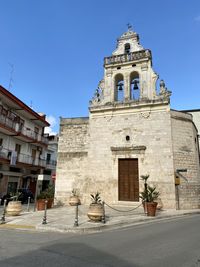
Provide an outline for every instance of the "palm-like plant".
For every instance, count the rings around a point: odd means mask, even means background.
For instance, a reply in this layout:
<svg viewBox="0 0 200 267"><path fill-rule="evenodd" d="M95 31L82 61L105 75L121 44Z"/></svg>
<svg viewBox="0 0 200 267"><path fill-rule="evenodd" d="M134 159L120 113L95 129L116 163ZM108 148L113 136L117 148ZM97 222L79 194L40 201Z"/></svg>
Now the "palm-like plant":
<svg viewBox="0 0 200 267"><path fill-rule="evenodd" d="M74 188L73 189L71 192L72 197L73 196L77 196L78 198L79 194L79 190Z"/></svg>
<svg viewBox="0 0 200 267"><path fill-rule="evenodd" d="M144 191L140 193L140 199L141 197L143 201L148 201L148 191L147 187L148 187L147 181L149 177L149 175L141 175L141 178L144 182Z"/></svg>
<svg viewBox="0 0 200 267"><path fill-rule="evenodd" d="M154 200L156 200L160 194L157 190L156 192L156 187L152 187L148 185L147 189L148 191L147 202L154 202Z"/></svg>
<svg viewBox="0 0 200 267"><path fill-rule="evenodd" d="M93 205L94 204L100 204L101 203L101 199L100 194L98 191L94 194L90 194L91 200Z"/></svg>
<svg viewBox="0 0 200 267"><path fill-rule="evenodd" d="M144 182L144 189L141 193L140 191L140 199L141 197L142 201L147 202L152 202L157 199L160 194L157 190L156 192L156 187L153 187L147 184L147 181L149 177L149 175L142 175L141 178Z"/></svg>

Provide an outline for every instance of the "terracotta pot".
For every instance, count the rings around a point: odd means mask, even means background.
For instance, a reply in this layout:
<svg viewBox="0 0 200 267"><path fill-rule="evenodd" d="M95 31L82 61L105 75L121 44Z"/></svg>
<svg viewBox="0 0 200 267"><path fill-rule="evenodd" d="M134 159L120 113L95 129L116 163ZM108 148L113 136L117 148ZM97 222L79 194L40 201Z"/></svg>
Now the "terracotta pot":
<svg viewBox="0 0 200 267"><path fill-rule="evenodd" d="M38 211L46 209L45 208L45 199L38 199L36 205Z"/></svg>
<svg viewBox="0 0 200 267"><path fill-rule="evenodd" d="M48 198L50 199L46 199L48 200L47 205L47 209L48 209L52 208L54 200L53 198Z"/></svg>
<svg viewBox="0 0 200 267"><path fill-rule="evenodd" d="M7 214L11 216L16 216L20 215L20 214L22 210L22 206L21 201L10 201L7 206L6 211Z"/></svg>
<svg viewBox="0 0 200 267"><path fill-rule="evenodd" d="M154 201L158 203L157 206L157 210L161 210L163 207L163 203L161 199L162 198L158 198Z"/></svg>
<svg viewBox="0 0 200 267"><path fill-rule="evenodd" d="M158 203L156 202L146 202L147 208L147 216L155 216L156 212L156 208Z"/></svg>
<svg viewBox="0 0 200 267"><path fill-rule="evenodd" d="M78 196L70 196L69 203L71 206L76 206L77 204L80 205L81 204L80 200Z"/></svg>
<svg viewBox="0 0 200 267"><path fill-rule="evenodd" d="M95 222L101 221L103 216L104 211L103 210L103 205L100 203L96 204L90 204L88 214L87 214L90 220L94 221Z"/></svg>
<svg viewBox="0 0 200 267"><path fill-rule="evenodd" d="M36 205L38 211L46 209L45 208L45 201L46 199L38 199ZM53 199L47 199L48 200L47 205L47 209L48 209L52 208L53 200L55 199L51 198Z"/></svg>

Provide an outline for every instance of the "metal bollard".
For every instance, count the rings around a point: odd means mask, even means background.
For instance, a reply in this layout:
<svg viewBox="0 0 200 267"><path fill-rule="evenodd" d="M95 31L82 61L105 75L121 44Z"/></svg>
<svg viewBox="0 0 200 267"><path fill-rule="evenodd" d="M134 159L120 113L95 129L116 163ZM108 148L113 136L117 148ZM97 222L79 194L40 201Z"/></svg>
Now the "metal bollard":
<svg viewBox="0 0 200 267"><path fill-rule="evenodd" d="M78 227L79 226L78 223L78 202L76 205L75 216L75 218L74 227Z"/></svg>
<svg viewBox="0 0 200 267"><path fill-rule="evenodd" d="M4 203L3 211L1 219L1 224L5 224L5 219L6 209L6 205L7 201L5 198Z"/></svg>
<svg viewBox="0 0 200 267"><path fill-rule="evenodd" d="M31 197L29 195L28 199L27 208L27 212L29 212L30 206L30 201Z"/></svg>
<svg viewBox="0 0 200 267"><path fill-rule="evenodd" d="M144 207L144 212L147 217L147 202L146 201L143 203Z"/></svg>
<svg viewBox="0 0 200 267"><path fill-rule="evenodd" d="M103 210L102 223L105 224L106 223L105 216L105 203L106 202L102 201Z"/></svg>
<svg viewBox="0 0 200 267"><path fill-rule="evenodd" d="M42 224L47 224L47 206L48 200L45 200L45 206L43 219Z"/></svg>

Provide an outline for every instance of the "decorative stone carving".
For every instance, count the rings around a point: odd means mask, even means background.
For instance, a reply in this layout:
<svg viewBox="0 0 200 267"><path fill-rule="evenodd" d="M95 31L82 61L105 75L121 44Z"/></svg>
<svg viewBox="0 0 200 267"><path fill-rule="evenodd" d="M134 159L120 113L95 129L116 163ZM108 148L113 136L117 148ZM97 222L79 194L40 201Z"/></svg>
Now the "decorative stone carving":
<svg viewBox="0 0 200 267"><path fill-rule="evenodd" d="M90 105L94 105L99 104L102 102L103 96L103 94L105 83L103 78L99 83L97 89L95 91L94 96L90 102Z"/></svg>
<svg viewBox="0 0 200 267"><path fill-rule="evenodd" d="M143 118L149 118L150 116L151 111L149 110L150 111L142 112L140 113Z"/></svg>
<svg viewBox="0 0 200 267"><path fill-rule="evenodd" d="M164 99L167 99L167 101L170 97L172 92L168 90L166 86L165 87L165 83L164 80L161 80L160 83L160 91L159 96Z"/></svg>

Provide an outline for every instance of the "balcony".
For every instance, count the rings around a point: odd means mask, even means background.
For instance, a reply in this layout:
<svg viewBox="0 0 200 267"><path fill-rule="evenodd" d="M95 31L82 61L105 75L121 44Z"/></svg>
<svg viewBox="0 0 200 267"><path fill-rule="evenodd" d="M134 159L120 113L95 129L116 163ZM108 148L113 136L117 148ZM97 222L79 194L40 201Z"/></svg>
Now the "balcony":
<svg viewBox="0 0 200 267"><path fill-rule="evenodd" d="M6 115L0 114L0 126L3 133L14 136L19 139L27 142L34 143L38 143L47 146L48 144L48 140L47 136L43 136L19 123L18 121L20 121L20 117L19 116L16 122L16 117L15 117L12 119Z"/></svg>
<svg viewBox="0 0 200 267"><path fill-rule="evenodd" d="M123 63L130 62L130 61L134 61L142 59L151 59L151 51L147 49L148 50L142 50L126 54L116 55L104 58L104 65Z"/></svg>
<svg viewBox="0 0 200 267"><path fill-rule="evenodd" d="M46 167L46 161L44 159L34 158L32 156L20 153L19 153L17 157L17 162L19 163L28 164L34 166L42 167Z"/></svg>
<svg viewBox="0 0 200 267"><path fill-rule="evenodd" d="M47 145L48 145L48 141L49 143L47 135L41 136L43 135L38 135L37 140L37 142Z"/></svg>
<svg viewBox="0 0 200 267"><path fill-rule="evenodd" d="M45 167L46 167L46 160L44 159L34 158L31 156L26 154L20 153L17 154L17 153L5 148L4 149L1 145L0 150L0 160L5 162L5 160L8 164L12 165L25 164L30 166Z"/></svg>
<svg viewBox="0 0 200 267"><path fill-rule="evenodd" d="M0 114L0 125L5 126L3 127L8 128L12 130L12 131L16 131L16 122L11 119L8 117L2 114Z"/></svg>
<svg viewBox="0 0 200 267"><path fill-rule="evenodd" d="M1 146L0 147L0 160L10 160L11 152L10 150L6 149Z"/></svg>
<svg viewBox="0 0 200 267"><path fill-rule="evenodd" d="M57 161L53 160L46 160L46 168L49 169L56 169Z"/></svg>

